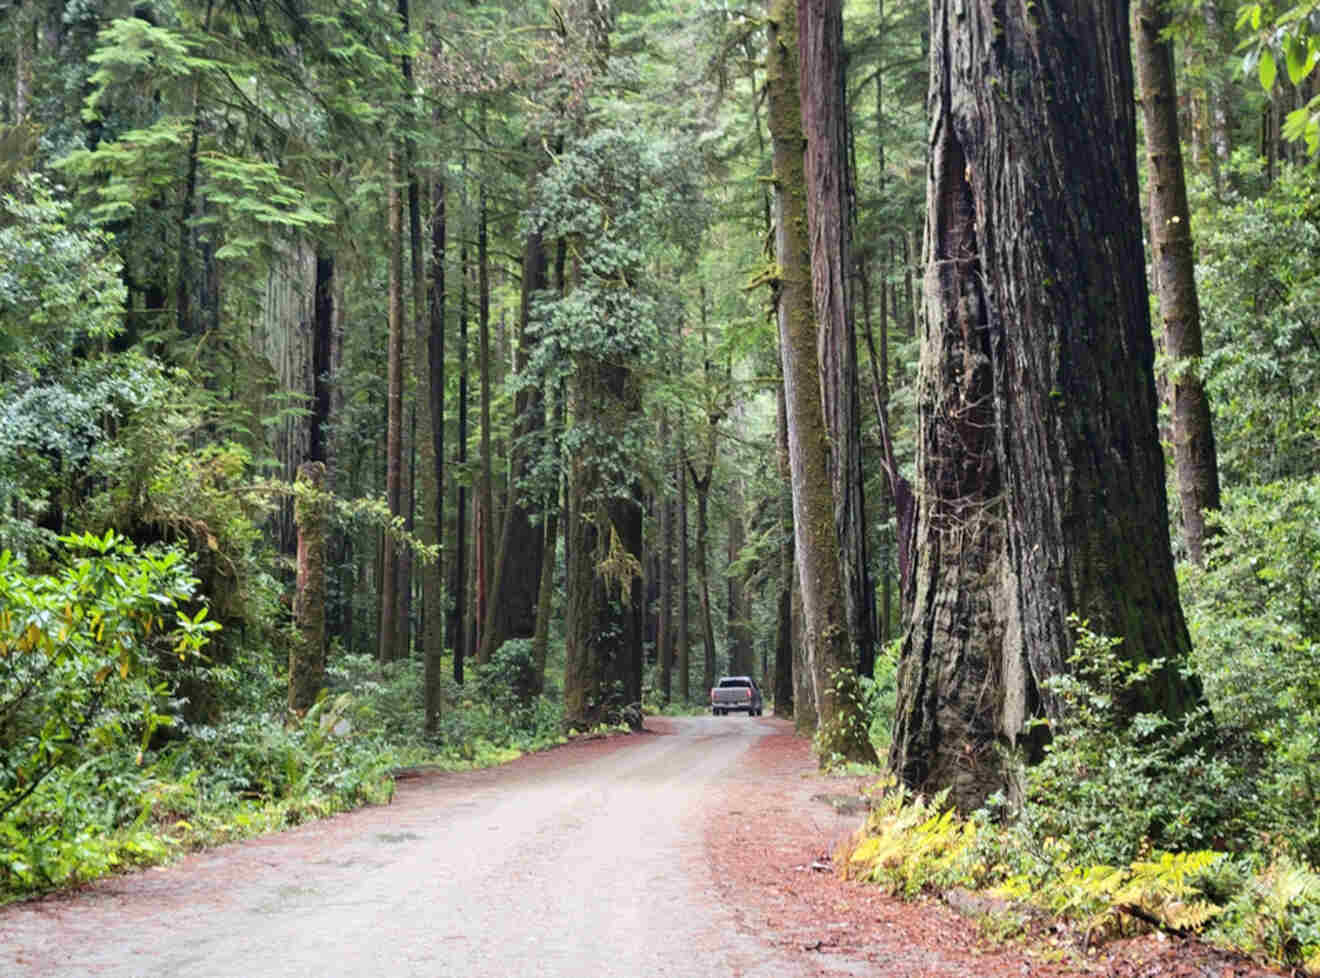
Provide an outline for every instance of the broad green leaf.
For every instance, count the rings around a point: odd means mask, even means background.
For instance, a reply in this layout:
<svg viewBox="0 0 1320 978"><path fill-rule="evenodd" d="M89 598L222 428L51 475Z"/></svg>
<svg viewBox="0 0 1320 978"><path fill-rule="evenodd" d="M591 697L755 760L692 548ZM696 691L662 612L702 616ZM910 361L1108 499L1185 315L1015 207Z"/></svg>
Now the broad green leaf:
<svg viewBox="0 0 1320 978"><path fill-rule="evenodd" d="M1264 91L1268 94L1272 93L1273 88L1277 75L1277 65L1272 52L1267 49L1262 51L1258 66L1259 78Z"/></svg>
<svg viewBox="0 0 1320 978"><path fill-rule="evenodd" d="M1317 47L1314 38L1305 43L1302 38L1294 34L1290 34L1286 38L1284 46L1288 75L1292 85L1298 85L1308 76L1315 66L1317 57Z"/></svg>

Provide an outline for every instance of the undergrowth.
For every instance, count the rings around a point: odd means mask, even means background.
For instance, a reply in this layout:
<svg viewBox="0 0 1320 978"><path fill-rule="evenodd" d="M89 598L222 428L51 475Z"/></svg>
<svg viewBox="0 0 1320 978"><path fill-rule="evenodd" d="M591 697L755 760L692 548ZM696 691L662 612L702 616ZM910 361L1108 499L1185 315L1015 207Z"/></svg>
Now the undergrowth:
<svg viewBox="0 0 1320 978"><path fill-rule="evenodd" d="M846 878L878 884L888 893L908 900L961 888L986 893L985 933L1003 939L1030 931L1032 921L1048 919L1060 930L1078 935L1082 951L1096 942L1158 928L1172 932L1193 933L1264 959L1314 973L1320 970L1320 873L1282 854L1268 860L1213 851L1151 852L1129 862L1113 865L1086 862L1062 840L1034 836L1019 823L997 824L984 809L965 818L948 806L944 793L930 800L910 793L889 781L881 783L866 825L836 853L835 864Z"/></svg>
<svg viewBox="0 0 1320 978"><path fill-rule="evenodd" d="M1046 682L1064 708L1049 723L1051 738L1043 761L1023 771L1024 797L1013 803L998 795L966 818L949 807L946 791L932 798L914 796L890 780L879 783L867 825L837 854L836 863L849 878L872 882L905 899L966 888L987 895L987 931L1001 937L1030 930L1033 920L1048 919L1086 944L1152 928L1196 934L1279 964L1320 974L1320 876L1312 859L1314 813L1272 801L1280 793L1277 767L1252 770L1261 748L1218 726L1205 709L1175 720L1153 715L1122 716L1124 691L1161 663L1131 664L1117 654L1118 643L1074 622L1077 639L1070 673ZM1309 791L1309 766L1298 764L1292 780Z"/></svg>
<svg viewBox="0 0 1320 978"><path fill-rule="evenodd" d="M62 576L33 574L10 562L3 570L5 604L0 629L0 748L0 902L83 882L132 867L158 864L191 849L257 835L392 798L395 770L420 764L449 770L491 766L563 740L557 689L542 696L516 695L514 679L526 672L528 650L513 642L463 686L446 684L439 730L428 738L421 729L422 673L420 663L403 662L381 669L373 657L332 652L325 693L303 717L289 714L279 648L240 647L223 662L202 655L201 617L173 612L173 600L191 595L180 557L144 555L108 536L92 556L72 562ZM87 617L62 610L76 603L63 594L76 586L89 591L97 586ZM207 709L199 718L177 689L207 688Z"/></svg>

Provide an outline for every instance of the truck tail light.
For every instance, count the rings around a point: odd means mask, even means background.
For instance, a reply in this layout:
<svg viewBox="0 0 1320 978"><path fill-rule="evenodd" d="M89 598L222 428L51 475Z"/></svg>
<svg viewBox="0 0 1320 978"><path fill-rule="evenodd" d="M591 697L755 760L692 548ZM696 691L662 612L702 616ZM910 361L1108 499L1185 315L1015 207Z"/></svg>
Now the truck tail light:
<svg viewBox="0 0 1320 978"><path fill-rule="evenodd" d="M750 688L745 690L746 694L746 697L750 700L752 697L752 692Z"/></svg>

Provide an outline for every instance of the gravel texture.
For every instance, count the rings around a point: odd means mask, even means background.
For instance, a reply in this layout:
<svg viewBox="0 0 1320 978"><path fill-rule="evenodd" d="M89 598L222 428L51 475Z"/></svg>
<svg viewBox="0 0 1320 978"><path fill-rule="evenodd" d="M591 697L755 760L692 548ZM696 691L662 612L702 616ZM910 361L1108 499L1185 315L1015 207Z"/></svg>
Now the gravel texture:
<svg viewBox="0 0 1320 978"><path fill-rule="evenodd" d="M870 887L837 879L829 863L834 846L862 824L861 779L825 778L815 772L807 745L783 719L734 717L649 718L645 734L579 742L480 772L423 775L401 782L393 803L340 816L268 837L191 855L170 866L102 881L81 890L0 908L0 978L316 978L670 976L677 978L821 978L825 976L1065 976L1242 978L1270 973L1192 943L1149 938L1072 961L982 943L970 923L939 903L897 904Z"/></svg>

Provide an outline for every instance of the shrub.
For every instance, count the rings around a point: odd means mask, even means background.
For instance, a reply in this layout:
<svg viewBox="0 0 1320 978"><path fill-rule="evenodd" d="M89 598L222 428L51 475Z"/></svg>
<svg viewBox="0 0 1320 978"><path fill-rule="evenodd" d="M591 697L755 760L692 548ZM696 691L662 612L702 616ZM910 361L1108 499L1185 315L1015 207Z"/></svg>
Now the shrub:
<svg viewBox="0 0 1320 978"><path fill-rule="evenodd" d="M1120 640L1098 635L1074 618L1077 635L1071 673L1050 678L1045 684L1064 706L1059 717L1049 723L1051 739L1042 762L1026 770L1027 798L1020 815L1036 836L1063 839L1081 863L1126 864L1150 849L1191 850L1245 839L1246 790L1238 769L1216 751L1216 732L1209 711L1203 707L1177 719L1146 713L1128 716L1120 709L1126 690L1145 681L1151 671L1164 667L1160 660L1136 664L1117 655Z"/></svg>
<svg viewBox="0 0 1320 978"><path fill-rule="evenodd" d="M1182 596L1195 648L1193 662L1203 681L1224 741L1231 738L1252 763L1240 773L1256 795L1249 815L1258 832L1314 864L1320 857L1320 528L1314 516L1320 509L1320 476L1226 491L1221 511L1211 519L1218 531L1204 569L1187 566L1180 570Z"/></svg>

